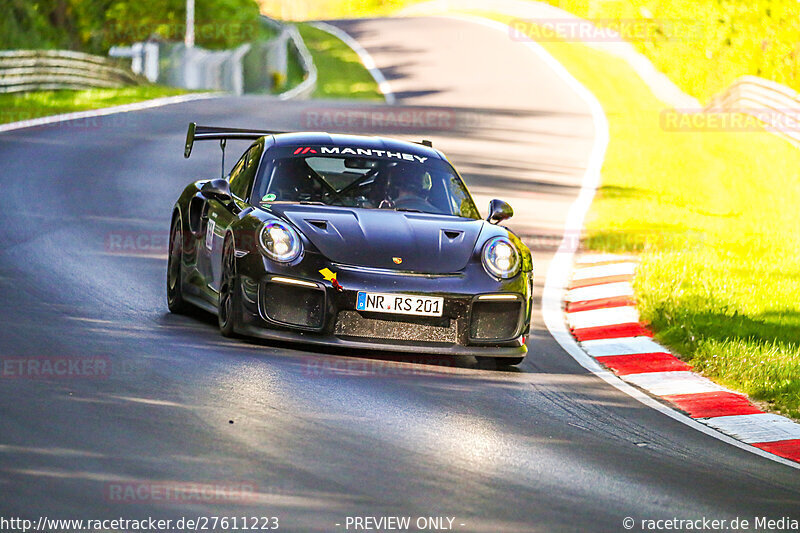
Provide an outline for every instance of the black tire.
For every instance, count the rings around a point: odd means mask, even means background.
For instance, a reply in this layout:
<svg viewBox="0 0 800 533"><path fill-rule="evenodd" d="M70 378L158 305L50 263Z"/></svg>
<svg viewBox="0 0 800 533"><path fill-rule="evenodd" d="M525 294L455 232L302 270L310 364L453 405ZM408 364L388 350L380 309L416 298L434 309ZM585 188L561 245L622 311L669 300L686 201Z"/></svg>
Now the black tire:
<svg viewBox="0 0 800 533"><path fill-rule="evenodd" d="M506 367L511 366L515 366L521 364L526 357L522 356L520 357L475 357L480 365L484 366L488 363L490 364L493 362L496 368Z"/></svg>
<svg viewBox="0 0 800 533"><path fill-rule="evenodd" d="M233 242L231 238L226 238L223 248L222 261L222 272L219 295L218 310L218 321L221 334L226 337L236 337L235 328L238 322L239 310L238 285L238 279L236 275L236 263Z"/></svg>
<svg viewBox="0 0 800 533"><path fill-rule="evenodd" d="M185 314L189 309L189 304L183 299L181 282L182 275L183 233L181 229L180 217L175 217L170 233L169 249L167 271L167 302L169 311L178 314Z"/></svg>

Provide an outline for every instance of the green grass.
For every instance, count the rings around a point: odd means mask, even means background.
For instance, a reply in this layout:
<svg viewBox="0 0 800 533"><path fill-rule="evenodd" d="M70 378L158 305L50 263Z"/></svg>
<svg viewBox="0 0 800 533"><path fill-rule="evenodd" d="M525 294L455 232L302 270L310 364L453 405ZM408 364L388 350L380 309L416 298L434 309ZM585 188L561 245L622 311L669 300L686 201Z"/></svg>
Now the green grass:
<svg viewBox="0 0 800 533"><path fill-rule="evenodd" d="M48 91L39 91L24 93L0 94L0 123L5 123L57 114L114 106L167 96L182 94L189 92L184 89L150 85L150 86L129 87L114 89L95 89L74 91L70 90Z"/></svg>
<svg viewBox="0 0 800 533"><path fill-rule="evenodd" d="M800 20L797 0L624 0L587 2L583 0L546 0L551 4L582 17L594 19L633 19L652 22L662 33L653 32L652 40L648 31L645 39L634 41L633 45L686 92L705 102L712 96L728 87L738 76L755 75L767 78L800 90Z"/></svg>
<svg viewBox="0 0 800 533"><path fill-rule="evenodd" d="M364 67L356 53L342 41L328 33L306 24L300 23L298 28L313 57L318 73L317 88L313 96L317 98L341 98L383 101L384 99L369 71Z"/></svg>
<svg viewBox="0 0 800 533"><path fill-rule="evenodd" d="M695 368L726 386L746 392L778 412L800 419L800 203L800 151L778 136L763 131L745 132L664 131L661 126L663 106L625 62L577 43L555 42L542 44L599 99L608 118L611 138L602 172L602 183L587 219L584 247L591 250L640 253L642 262L634 281L637 304L644 321L650 323L658 340L676 351Z"/></svg>

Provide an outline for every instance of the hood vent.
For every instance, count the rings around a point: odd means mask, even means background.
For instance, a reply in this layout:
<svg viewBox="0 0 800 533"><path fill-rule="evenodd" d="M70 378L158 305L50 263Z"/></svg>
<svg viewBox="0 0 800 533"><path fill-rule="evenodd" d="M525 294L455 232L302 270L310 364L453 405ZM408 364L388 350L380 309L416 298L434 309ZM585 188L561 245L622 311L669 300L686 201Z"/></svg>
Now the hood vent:
<svg viewBox="0 0 800 533"><path fill-rule="evenodd" d="M315 227L324 231L327 231L328 225L327 221L325 220L316 220L306 219L306 222Z"/></svg>

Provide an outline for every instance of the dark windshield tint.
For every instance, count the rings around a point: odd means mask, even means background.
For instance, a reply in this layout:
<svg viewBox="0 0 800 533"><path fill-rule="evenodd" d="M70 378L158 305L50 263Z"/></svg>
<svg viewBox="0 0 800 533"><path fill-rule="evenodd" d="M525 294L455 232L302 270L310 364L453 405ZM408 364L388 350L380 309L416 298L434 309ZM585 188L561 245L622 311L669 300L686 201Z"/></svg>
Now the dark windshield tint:
<svg viewBox="0 0 800 533"><path fill-rule="evenodd" d="M429 158L423 162L385 158L355 157L336 155L315 155L304 156L289 155L266 161L260 170L253 196L253 203L278 201L299 202L319 202L327 205L348 207L392 209L461 216L468 218L481 218L462 181L446 161Z"/></svg>

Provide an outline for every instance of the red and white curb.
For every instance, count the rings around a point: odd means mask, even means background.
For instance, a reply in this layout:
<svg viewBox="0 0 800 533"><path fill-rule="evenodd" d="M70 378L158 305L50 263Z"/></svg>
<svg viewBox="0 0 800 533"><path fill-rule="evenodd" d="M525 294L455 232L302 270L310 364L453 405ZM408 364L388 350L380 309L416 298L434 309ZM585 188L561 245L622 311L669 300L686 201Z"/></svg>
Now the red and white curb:
<svg viewBox="0 0 800 533"><path fill-rule="evenodd" d="M632 279L637 265L636 257L599 254L579 256L564 300L566 317L571 333L585 352L617 375L620 379L667 402L693 419L735 439L786 459L800 463L800 424L779 415L765 413L751 403L745 395L731 391L692 371L691 367L654 341L648 327L640 321L633 297Z"/></svg>
<svg viewBox="0 0 800 533"><path fill-rule="evenodd" d="M675 402L684 401L683 412L667 404L603 367L598 361L600 357L604 357L660 353L670 355L664 348L653 342L649 335L621 337L594 341L613 341L603 348L610 353L594 358L577 342L565 324L563 302L579 241L574 237L582 232L584 219L600 183L600 174L609 140L609 126L602 107L596 97L576 79L536 41L522 43L561 78L573 93L586 104L592 116L594 140L578 195L568 211L562 240L547 269L542 297L542 315L546 328L556 342L581 366L614 388L670 418L718 440L779 463L800 470L798 446L800 442L800 431L775 439L760 437L750 434L758 448L722 432L722 427L727 420L726 430L738 436L742 430L729 416L746 416L757 413L740 413L729 415L727 404L721 405L718 412L710 408L716 405L713 394L723 392L735 395L745 406L752 407L745 396L718 389L704 397L691 393L687 401L676 394ZM582 273L583 279L575 280L569 292L571 312L585 311L634 305L631 283L631 265L612 272ZM636 257L616 257L583 255L580 265L584 267L599 266L609 263L636 263ZM512 28L498 22L471 16L457 16L495 29L508 35ZM621 346L623 351L614 350L613 345ZM687 408L693 399L696 403L691 406L695 411ZM631 372L631 376L649 372ZM668 371L662 366L657 368L662 372ZM601 349L601 345L595 345L596 352ZM784 423L776 424L785 427Z"/></svg>

